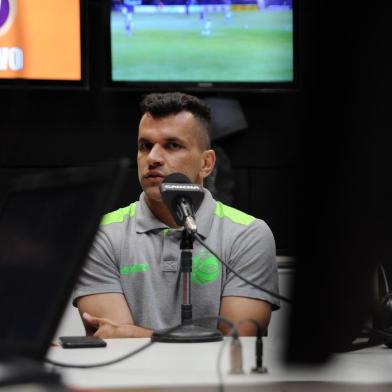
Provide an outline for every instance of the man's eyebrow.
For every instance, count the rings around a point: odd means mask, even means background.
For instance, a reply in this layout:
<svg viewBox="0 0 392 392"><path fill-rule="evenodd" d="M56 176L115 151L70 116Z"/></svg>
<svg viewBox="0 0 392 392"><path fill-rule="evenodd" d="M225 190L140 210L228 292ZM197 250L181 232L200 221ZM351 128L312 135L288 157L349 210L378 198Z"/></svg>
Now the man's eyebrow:
<svg viewBox="0 0 392 392"><path fill-rule="evenodd" d="M165 144L166 143L175 142L180 143L184 143L184 141L180 138L176 137L172 136L174 137L168 137L164 139ZM145 143L154 143L149 139L144 137L140 137L142 138L138 139L138 144Z"/></svg>
<svg viewBox="0 0 392 392"><path fill-rule="evenodd" d="M180 138L176 137L169 137L165 139L165 142L183 142Z"/></svg>

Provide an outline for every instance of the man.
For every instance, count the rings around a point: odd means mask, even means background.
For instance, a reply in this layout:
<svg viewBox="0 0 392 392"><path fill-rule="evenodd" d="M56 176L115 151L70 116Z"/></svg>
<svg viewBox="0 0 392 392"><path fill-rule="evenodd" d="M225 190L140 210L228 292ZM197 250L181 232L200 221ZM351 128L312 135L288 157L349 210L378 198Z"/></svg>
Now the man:
<svg viewBox="0 0 392 392"><path fill-rule="evenodd" d="M88 334L94 334L103 338L128 337L150 337L153 331L177 325L181 322L180 311L182 300L180 262L180 242L182 229L177 226L171 214L161 198L159 186L168 174L178 172L183 173L194 183L202 185L205 178L212 172L215 162L215 153L210 148L209 128L211 119L209 108L195 97L181 93L147 94L141 105L143 114L139 126L137 163L139 180L143 190L138 202L105 215L79 282L75 290L74 297ZM199 233L205 241L225 262L248 279L272 291L277 292L277 271L275 261L275 243L271 231L264 222L214 200L209 191L205 189L205 197L195 216ZM278 307L278 301L269 295L248 285L225 269L214 256L195 241L193 252L192 293L193 318L221 315L235 323L245 319L253 319L266 328L270 320L271 310ZM254 335L256 330L254 323L241 323L240 331L241 335ZM218 325L225 334L228 330L226 325ZM211 322L208 326L216 327L217 323Z"/></svg>

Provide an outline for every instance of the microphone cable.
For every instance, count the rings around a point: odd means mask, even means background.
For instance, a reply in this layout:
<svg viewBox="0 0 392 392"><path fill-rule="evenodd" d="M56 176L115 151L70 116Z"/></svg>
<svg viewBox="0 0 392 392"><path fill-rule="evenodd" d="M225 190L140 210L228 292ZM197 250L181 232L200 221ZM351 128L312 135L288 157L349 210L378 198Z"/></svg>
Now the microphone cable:
<svg viewBox="0 0 392 392"><path fill-rule="evenodd" d="M362 332L368 336L370 338L374 338L379 339L380 342L387 345L387 346L391 348L392 346L392 329L383 330L369 327L363 327Z"/></svg>
<svg viewBox="0 0 392 392"><path fill-rule="evenodd" d="M224 392L224 380L221 366L222 366L223 351L226 346L226 343L230 342L232 351L230 353L231 368L233 371L233 366L237 367L235 374L243 373L242 370L242 349L240 339L239 340L238 328L242 323L250 321L256 325L257 329L256 344L256 348L255 352L256 356L256 367L252 369L252 372L262 373L260 371L256 371L262 363L260 360L260 355L262 355L262 348L260 352L260 343L262 332L260 325L252 319L242 320L236 324L235 324L221 316L215 317L211 316L195 319L192 322L198 322L215 320L226 324L231 328L227 336L227 337L232 339L223 340L218 353L216 365L218 378L218 388L219 392ZM107 366L118 363L134 356L151 346L156 342L151 340L147 343L132 351L115 359L99 363L91 364L73 364L60 362L47 358L43 361L56 367L80 369L89 369ZM171 328L167 332L169 333L174 331L183 325L181 324Z"/></svg>
<svg viewBox="0 0 392 392"><path fill-rule="evenodd" d="M111 365L132 357L133 356L143 351L155 343L151 341L138 348L122 356L115 359L100 363L90 364L69 364L60 362L47 358L46 357L44 361L47 363L58 367L67 368L85 369L96 368ZM173 331L180 326L175 326L169 331Z"/></svg>
<svg viewBox="0 0 392 392"><path fill-rule="evenodd" d="M288 303L291 304L294 302L292 300L279 294L264 288L249 280L244 277L236 271L225 262L203 241L198 233L193 233L194 237L198 240L199 243L215 256L227 269L235 275L246 283L255 288L272 296L273 297Z"/></svg>
<svg viewBox="0 0 392 392"><path fill-rule="evenodd" d="M92 364L70 364L59 362L45 357L45 362L54 366L66 368L86 369L102 367L111 365L132 357L137 354L143 351L155 343L155 342L151 340L147 343L132 351L115 359L104 362ZM233 323L226 319L220 316L214 317L213 315L208 317L204 317L192 320L194 322L199 322L215 320L223 322L230 326L232 328L236 328ZM183 324L179 324L167 330L167 334L180 328Z"/></svg>

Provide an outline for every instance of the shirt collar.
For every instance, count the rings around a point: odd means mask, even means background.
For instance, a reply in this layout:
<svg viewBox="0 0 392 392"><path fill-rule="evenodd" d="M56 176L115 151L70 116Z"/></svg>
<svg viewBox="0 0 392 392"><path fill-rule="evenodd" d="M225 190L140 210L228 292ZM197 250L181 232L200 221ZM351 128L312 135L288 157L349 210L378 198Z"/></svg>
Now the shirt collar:
<svg viewBox="0 0 392 392"><path fill-rule="evenodd" d="M136 215L136 232L141 233L155 231L160 231L169 227L166 224L160 221L150 210L145 200L145 193L142 192L139 199L138 208ZM205 188L203 188L204 192L204 198L198 210L195 215L195 218L198 230L198 234L205 238L208 236L212 223L216 202L209 191Z"/></svg>

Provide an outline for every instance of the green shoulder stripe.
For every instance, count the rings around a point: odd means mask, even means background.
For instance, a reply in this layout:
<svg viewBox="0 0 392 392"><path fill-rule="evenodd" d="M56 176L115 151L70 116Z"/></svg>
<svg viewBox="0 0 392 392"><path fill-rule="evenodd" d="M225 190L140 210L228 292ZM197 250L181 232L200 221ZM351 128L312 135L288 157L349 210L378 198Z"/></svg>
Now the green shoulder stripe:
<svg viewBox="0 0 392 392"><path fill-rule="evenodd" d="M129 205L129 206L121 208L112 212L105 214L102 219L100 224L102 225L106 225L114 223L119 223L123 222L126 216L127 216L131 217L135 215L136 207L136 202L134 202Z"/></svg>
<svg viewBox="0 0 392 392"><path fill-rule="evenodd" d="M216 204L215 215L219 217L220 218L227 218L236 223L244 225L248 225L252 223L256 218L241 211L226 205L220 202L216 202Z"/></svg>

